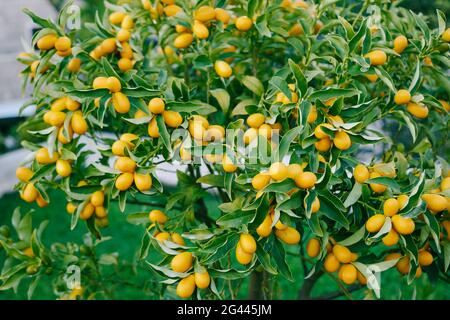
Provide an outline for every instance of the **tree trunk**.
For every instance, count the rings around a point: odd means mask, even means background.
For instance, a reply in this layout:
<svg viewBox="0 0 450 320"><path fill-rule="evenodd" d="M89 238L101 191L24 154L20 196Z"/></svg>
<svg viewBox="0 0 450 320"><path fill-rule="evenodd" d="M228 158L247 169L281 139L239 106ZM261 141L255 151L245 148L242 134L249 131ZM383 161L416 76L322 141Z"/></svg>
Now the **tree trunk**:
<svg viewBox="0 0 450 320"><path fill-rule="evenodd" d="M258 271L254 271L251 275L249 287L248 299L251 300L261 300L263 297L262 291L263 277L263 272Z"/></svg>

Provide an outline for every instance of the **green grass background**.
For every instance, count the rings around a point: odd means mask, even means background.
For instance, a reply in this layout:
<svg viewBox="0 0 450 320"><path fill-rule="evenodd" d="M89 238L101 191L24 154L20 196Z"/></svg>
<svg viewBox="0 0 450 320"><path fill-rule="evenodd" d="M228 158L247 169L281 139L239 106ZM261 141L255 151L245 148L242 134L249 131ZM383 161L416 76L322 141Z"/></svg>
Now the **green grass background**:
<svg viewBox="0 0 450 320"><path fill-rule="evenodd" d="M87 233L87 227L83 222L79 223L75 230L70 231L70 217L65 210L65 200L62 193L58 191L52 191L50 194L52 201L48 208L41 209L34 205L29 205L20 200L17 193L7 194L0 199L0 206L2 210L0 217L0 225L10 225L10 221L13 210L19 205L23 213L32 208L36 210L33 215L34 228L43 220L49 220L49 224L43 236L43 244L47 247L56 242L72 242L81 244L83 235ZM406 280L394 269L382 273L382 284L381 299L450 299L450 285L442 282L431 284L426 274L411 285L407 285ZM117 206L111 206L110 211L110 226L102 231L103 236L109 236L113 238L99 245L97 254L112 252L117 252L121 258L129 262L133 260L143 232L143 227L130 224L126 220L126 216L118 210ZM142 261L141 270L137 275L130 272L128 268L116 270L105 270L111 276L107 285L113 285L117 279L124 279L137 285L135 286L116 284L113 299L155 299L160 296L148 295L143 288L149 286L148 280L152 279L152 274ZM273 290L273 297L279 299L296 299L304 277L298 256L288 255L288 262L292 269L295 281L291 282L283 278L279 278L279 286ZM327 275L323 275L316 284L311 295L315 297L338 290L336 282ZM33 299L56 299L50 284L53 278L47 276L36 289ZM11 290L0 292L0 299L26 299L27 287L31 279L26 279L20 284L17 294ZM362 289L351 294L353 299L367 299L374 298L373 294L367 289ZM237 298L243 299L247 298L249 278L243 282ZM132 211L148 211L152 208L133 205ZM207 202L208 208L217 208L217 204L210 198ZM1 250L0 255L0 263L2 266L6 254ZM174 298L172 285L167 298ZM287 248L292 252L298 248ZM337 299L348 299L344 296Z"/></svg>

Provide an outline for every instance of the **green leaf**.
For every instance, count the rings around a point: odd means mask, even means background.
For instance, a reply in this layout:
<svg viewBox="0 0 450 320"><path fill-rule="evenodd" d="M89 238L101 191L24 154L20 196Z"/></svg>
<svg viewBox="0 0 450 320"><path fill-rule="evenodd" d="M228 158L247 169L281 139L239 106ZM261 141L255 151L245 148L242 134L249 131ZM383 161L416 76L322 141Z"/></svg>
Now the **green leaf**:
<svg viewBox="0 0 450 320"><path fill-rule="evenodd" d="M211 90L210 92L212 96L216 99L220 106L223 112L225 113L228 111L230 104L230 96L228 92L224 89L222 89L218 88L220 89Z"/></svg>
<svg viewBox="0 0 450 320"><path fill-rule="evenodd" d="M271 85L280 92L282 92L290 101L292 98L292 93L289 88L287 82L282 78L278 76L273 76L269 82L270 86Z"/></svg>
<svg viewBox="0 0 450 320"><path fill-rule="evenodd" d="M206 103L199 101L192 100L192 101L183 102L179 102L173 101L167 103L166 105L169 110L186 113L195 113L201 115L207 115L216 111L216 108Z"/></svg>
<svg viewBox="0 0 450 320"><path fill-rule="evenodd" d="M399 191L400 189L400 187L398 183L392 178L386 177L379 177L375 178L367 179L365 183L372 184L372 183L377 184L381 184L389 187L393 190L395 191Z"/></svg>
<svg viewBox="0 0 450 320"><path fill-rule="evenodd" d="M363 238L365 234L365 225L363 225L360 229L347 238L338 242L338 244L342 245L343 246L350 246L357 243L358 242L363 239Z"/></svg>
<svg viewBox="0 0 450 320"><path fill-rule="evenodd" d="M246 87L255 94L255 95L260 96L262 95L264 91L264 87L260 80L258 78L251 76L244 76L241 81L244 86Z"/></svg>
<svg viewBox="0 0 450 320"><path fill-rule="evenodd" d="M295 62L290 59L289 60L289 65L294 77L296 81L297 86L301 94L300 98L301 97L304 97L308 88L308 83L301 69Z"/></svg>
<svg viewBox="0 0 450 320"><path fill-rule="evenodd" d="M204 184L218 187L222 188L224 185L224 175L208 174L197 179L196 183L200 183Z"/></svg>
<svg viewBox="0 0 450 320"><path fill-rule="evenodd" d="M278 273L276 269L272 266L271 261L271 257L267 251L258 243L257 244L257 248L255 253L258 259L261 263L264 269L269 273L273 275L277 275Z"/></svg>
<svg viewBox="0 0 450 320"><path fill-rule="evenodd" d="M280 161L282 161L284 157L288 154L291 143L293 142L295 138L299 136L301 132L301 127L294 127L284 134L279 146L273 155L273 162Z"/></svg>
<svg viewBox="0 0 450 320"><path fill-rule="evenodd" d="M362 194L362 184L355 182L355 183L351 191L344 202L344 206L347 208L356 203L361 196Z"/></svg>
<svg viewBox="0 0 450 320"><path fill-rule="evenodd" d="M367 19L364 19L357 33L353 36L348 45L349 47L349 52L352 53L356 48L359 42L366 33L367 25Z"/></svg>
<svg viewBox="0 0 450 320"><path fill-rule="evenodd" d="M323 101L328 100L332 98L345 98L354 96L359 94L360 93L358 90L354 89L347 89L327 88L329 89L318 90L312 93L309 97L311 100L318 99Z"/></svg>
<svg viewBox="0 0 450 320"><path fill-rule="evenodd" d="M172 153L172 148L170 138L170 136L167 130L167 128L165 124L164 119L161 115L156 116L156 120L158 128L159 133L164 145L169 152L170 153Z"/></svg>

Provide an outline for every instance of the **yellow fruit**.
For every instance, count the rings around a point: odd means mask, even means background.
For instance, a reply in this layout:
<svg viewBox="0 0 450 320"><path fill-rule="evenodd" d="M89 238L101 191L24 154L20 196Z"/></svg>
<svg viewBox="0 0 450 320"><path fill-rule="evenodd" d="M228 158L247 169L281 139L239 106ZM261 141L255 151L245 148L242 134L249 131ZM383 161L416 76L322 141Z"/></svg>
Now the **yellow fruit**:
<svg viewBox="0 0 450 320"><path fill-rule="evenodd" d="M114 25L118 25L122 23L123 20L126 15L126 13L122 12L114 12L109 15L109 22Z"/></svg>
<svg viewBox="0 0 450 320"><path fill-rule="evenodd" d="M409 197L406 195L402 194L397 197L397 201L399 206L399 210L402 210L407 204L409 200Z"/></svg>
<svg viewBox="0 0 450 320"><path fill-rule="evenodd" d="M31 179L33 175L33 171L31 169L24 167L18 167L16 170L16 176L19 180L23 182L27 182Z"/></svg>
<svg viewBox="0 0 450 320"><path fill-rule="evenodd" d="M77 206L72 203L68 202L70 203L67 203L66 208L66 210L68 214L72 214L75 213L75 212L77 208Z"/></svg>
<svg viewBox="0 0 450 320"><path fill-rule="evenodd" d="M395 229L399 234L406 235L413 233L415 229L415 225L414 221L410 218L403 218L405 217L398 215L396 215L391 218L392 220L393 225Z"/></svg>
<svg viewBox="0 0 450 320"><path fill-rule="evenodd" d="M101 219L106 218L108 214L106 210L103 206L96 206L95 209L95 214L97 218Z"/></svg>
<svg viewBox="0 0 450 320"><path fill-rule="evenodd" d="M350 250L347 247L337 244L333 246L333 253L338 261L342 263L348 263L352 262L352 254Z"/></svg>
<svg viewBox="0 0 450 320"><path fill-rule="evenodd" d="M399 234L392 228L382 239L383 243L387 246L393 246L397 244L399 240Z"/></svg>
<svg viewBox="0 0 450 320"><path fill-rule="evenodd" d="M340 263L333 253L329 253L326 257L324 261L324 268L327 272L331 273L335 272L339 269L340 265Z"/></svg>
<svg viewBox="0 0 450 320"><path fill-rule="evenodd" d="M258 129L265 121L265 117L263 114L259 113L255 113L250 115L249 115L247 119L246 120L247 124L252 128Z"/></svg>
<svg viewBox="0 0 450 320"><path fill-rule="evenodd" d="M291 244L292 245L296 244L300 242L301 236L299 232L295 229L291 227L288 227L280 231L279 229L275 230L275 233L278 238L287 244Z"/></svg>
<svg viewBox="0 0 450 320"><path fill-rule="evenodd" d="M65 105L67 109L71 111L75 111L79 109L81 105L79 102L69 97L66 97L65 100Z"/></svg>
<svg viewBox="0 0 450 320"><path fill-rule="evenodd" d="M439 100L439 101L444 109L447 111L450 111L450 105L447 101L441 100Z"/></svg>
<svg viewBox="0 0 450 320"><path fill-rule="evenodd" d="M116 37L119 42L124 42L129 41L130 37L131 39L131 34L129 30L125 29L121 29L117 34L117 36Z"/></svg>
<svg viewBox="0 0 450 320"><path fill-rule="evenodd" d="M115 185L117 189L121 191L125 191L129 189L133 183L134 178L133 173L127 172L125 173L120 174L116 180Z"/></svg>
<svg viewBox="0 0 450 320"><path fill-rule="evenodd" d="M205 137L204 137L206 141L220 141L224 138L225 134L225 130L222 126L218 125L212 125L208 127L205 133Z"/></svg>
<svg viewBox="0 0 450 320"><path fill-rule="evenodd" d="M395 37L393 44L394 44L393 49L396 53L401 54L408 45L408 41L406 37L402 35Z"/></svg>
<svg viewBox="0 0 450 320"><path fill-rule="evenodd" d="M441 37L442 37L442 40L446 42L450 42L450 28L447 28L443 33Z"/></svg>
<svg viewBox="0 0 450 320"><path fill-rule="evenodd" d="M252 178L252 182L251 182L254 189L259 190L260 190L267 186L270 182L270 176L266 173L259 173Z"/></svg>
<svg viewBox="0 0 450 320"><path fill-rule="evenodd" d="M200 39L204 39L208 38L209 34L209 30L208 29L203 23L199 21L195 21L193 27L193 32L196 37Z"/></svg>
<svg viewBox="0 0 450 320"><path fill-rule="evenodd" d="M172 241L177 244L183 246L185 245L185 242L183 238L179 234L174 232L174 233L171 234Z"/></svg>
<svg viewBox="0 0 450 320"><path fill-rule="evenodd" d="M91 195L90 201L95 207L100 206L102 206L104 203L104 192L100 190L96 191Z"/></svg>
<svg viewBox="0 0 450 320"><path fill-rule="evenodd" d="M423 250L424 251L420 251L418 256L419 264L422 266L428 266L432 264L433 262L433 256L430 252Z"/></svg>
<svg viewBox="0 0 450 320"><path fill-rule="evenodd" d="M163 115L164 121L166 124L167 125L172 128L177 128L182 124L183 120L182 116L178 112L169 110L165 110L167 111L164 111L162 115Z"/></svg>
<svg viewBox="0 0 450 320"><path fill-rule="evenodd" d="M237 18L235 24L237 29L241 31L247 31L252 27L253 23L253 22L249 17L245 16L241 16Z"/></svg>
<svg viewBox="0 0 450 320"><path fill-rule="evenodd" d="M52 49L55 47L55 44L58 39L57 35L55 34L49 34L40 38L37 42L37 46L39 49L44 51Z"/></svg>
<svg viewBox="0 0 450 320"><path fill-rule="evenodd" d="M117 48L116 41L116 39L114 38L110 38L103 41L102 42L100 46L101 49L104 54L109 54L115 52Z"/></svg>
<svg viewBox="0 0 450 320"><path fill-rule="evenodd" d="M309 113L307 118L307 122L310 124L316 121L317 117L318 117L317 108L314 106L313 105Z"/></svg>
<svg viewBox="0 0 450 320"><path fill-rule="evenodd" d="M293 180L295 180L295 178L303 172L303 167L299 164L289 164L287 168L288 171L287 176L289 178Z"/></svg>
<svg viewBox="0 0 450 320"><path fill-rule="evenodd" d="M55 46L56 50L61 51L66 51L70 49L72 44L70 38L69 38L65 36L57 39L54 46Z"/></svg>
<svg viewBox="0 0 450 320"><path fill-rule="evenodd" d="M335 135L333 142L336 148L337 148L340 150L346 150L350 148L352 144L350 136L344 131L338 131Z"/></svg>
<svg viewBox="0 0 450 320"><path fill-rule="evenodd" d="M120 140L118 140L114 142L112 146L112 153L117 156L124 156L125 154L125 149L127 146L128 145L124 142Z"/></svg>
<svg viewBox="0 0 450 320"><path fill-rule="evenodd" d="M152 178L150 174L139 174L135 172L134 175L134 182L137 189L142 192L150 190L152 186Z"/></svg>
<svg viewBox="0 0 450 320"><path fill-rule="evenodd" d="M369 171L366 166L362 164L358 164L354 169L353 174L356 181L360 183L364 183L368 178L369 180Z"/></svg>
<svg viewBox="0 0 450 320"><path fill-rule="evenodd" d="M78 58L74 58L70 60L67 66L67 69L71 72L78 72L80 70L81 66L81 60Z"/></svg>
<svg viewBox="0 0 450 320"><path fill-rule="evenodd" d="M329 135L323 131L321 127L325 127L329 129L331 129L334 127L330 124L326 123L318 125L315 129L314 132L315 137L319 139L329 138Z"/></svg>
<svg viewBox="0 0 450 320"><path fill-rule="evenodd" d="M59 111L55 111L49 110L51 111L46 112L43 117L44 122L52 126L60 127L64 122L66 117L66 114L63 112Z"/></svg>
<svg viewBox="0 0 450 320"><path fill-rule="evenodd" d="M167 232L161 232L156 235L155 234L155 239L160 242L163 242L169 240L170 236L171 235Z"/></svg>
<svg viewBox="0 0 450 320"><path fill-rule="evenodd" d="M181 298L185 299L191 297L195 290L196 285L195 280L195 276L191 274L185 278L180 281L177 286L176 291L177 295Z"/></svg>
<svg viewBox="0 0 450 320"><path fill-rule="evenodd" d="M94 80L92 85L93 89L107 89L108 87L108 78L106 77L96 77Z"/></svg>
<svg viewBox="0 0 450 320"><path fill-rule="evenodd" d="M221 77L225 78L229 78L232 74L233 72L230 66L227 62L219 60L215 62L214 67L215 70L217 74Z"/></svg>
<svg viewBox="0 0 450 320"><path fill-rule="evenodd" d="M243 265L249 264L252 260L253 258L253 254L245 252L245 251L241 248L240 243L239 241L236 247L235 255L238 262Z"/></svg>
<svg viewBox="0 0 450 320"><path fill-rule="evenodd" d="M117 92L113 94L112 99L113 105L116 112L122 114L129 112L130 108L130 102L127 96L121 92Z"/></svg>
<svg viewBox="0 0 450 320"><path fill-rule="evenodd" d="M125 15L122 22L121 23L121 28L124 29L128 30L133 28L134 26L134 22L131 16L127 15Z"/></svg>
<svg viewBox="0 0 450 320"><path fill-rule="evenodd" d="M295 178L295 182L297 186L304 189L308 189L313 188L316 182L317 182L317 178L315 174L311 172L306 171L301 173L297 176Z"/></svg>
<svg viewBox="0 0 450 320"><path fill-rule="evenodd" d="M230 19L230 17L229 13L225 10L221 8L216 8L214 9L215 13L215 19L222 22L224 24L228 24Z"/></svg>
<svg viewBox="0 0 450 320"><path fill-rule="evenodd" d="M178 254L172 259L171 263L171 267L173 271L181 273L188 271L192 266L193 258L192 253L188 252L185 252Z"/></svg>
<svg viewBox="0 0 450 320"><path fill-rule="evenodd" d="M246 130L243 136L244 143L247 145L251 143L258 135L258 130L254 128L248 128L250 129Z"/></svg>
<svg viewBox="0 0 450 320"><path fill-rule="evenodd" d="M121 71L124 72L131 70L133 67L133 62L128 58L123 58L118 61L118 66Z"/></svg>
<svg viewBox="0 0 450 320"><path fill-rule="evenodd" d="M70 142L72 140L73 134L73 130L70 125L67 131L68 136L67 138L64 134L64 127L59 128L58 135L58 141L62 143L62 144L66 144Z"/></svg>
<svg viewBox="0 0 450 320"><path fill-rule="evenodd" d="M396 266L398 271L402 274L407 274L409 273L410 265L410 260L408 256L405 256L398 261Z"/></svg>
<svg viewBox="0 0 450 320"><path fill-rule="evenodd" d="M382 193L386 191L387 187L387 186L380 184L374 183L370 183L370 186L372 190L376 193ZM372 172L371 174L370 172L370 178L376 178L381 176L380 174L376 172Z"/></svg>
<svg viewBox="0 0 450 320"><path fill-rule="evenodd" d="M122 172L127 172L132 173L135 171L136 167L136 162L130 158L128 157L120 157L116 160L115 165L115 169L116 169Z"/></svg>
<svg viewBox="0 0 450 320"><path fill-rule="evenodd" d="M319 240L315 238L311 238L308 242L306 248L307 255L313 258L317 257L319 255L321 247L320 242Z"/></svg>
<svg viewBox="0 0 450 320"><path fill-rule="evenodd" d="M256 242L252 235L248 234L242 234L241 233L239 242L242 249L243 250L247 253L252 254L255 252L257 247Z"/></svg>
<svg viewBox="0 0 450 320"><path fill-rule="evenodd" d="M51 111L62 111L66 109L66 99L64 96L53 101L51 105Z"/></svg>
<svg viewBox="0 0 450 320"><path fill-rule="evenodd" d="M29 203L31 203L35 201L39 195L39 194L38 190L34 187L34 184L30 183L28 183L24 188L22 192L21 197L23 200Z"/></svg>
<svg viewBox="0 0 450 320"><path fill-rule="evenodd" d="M357 269L351 264L345 264L341 266L338 275L339 277L344 283L348 285L352 284L356 281L357 277Z"/></svg>
<svg viewBox="0 0 450 320"><path fill-rule="evenodd" d="M150 211L149 216L149 220L154 223L156 222L160 224L163 224L167 222L168 218L161 210L155 210L157 209Z"/></svg>
<svg viewBox="0 0 450 320"><path fill-rule="evenodd" d="M361 272L357 271L357 278L358 280L361 285L365 285L367 284L367 280L366 278Z"/></svg>
<svg viewBox="0 0 450 320"><path fill-rule="evenodd" d="M94 215L95 208L91 203L87 203L83 209L81 210L80 215L80 219L85 220L87 220L92 217L93 213Z"/></svg>
<svg viewBox="0 0 450 320"><path fill-rule="evenodd" d="M267 237L271 234L272 230L272 228L271 223L272 225L272 220L269 214L268 214L263 221L257 228L256 231L259 236L263 237Z"/></svg>
<svg viewBox="0 0 450 320"><path fill-rule="evenodd" d="M446 177L444 178L443 178L440 185L440 189L443 191L450 189L450 177Z"/></svg>
<svg viewBox="0 0 450 320"><path fill-rule="evenodd" d="M77 134L82 135L86 133L88 129L88 125L86 121L83 116L82 112L80 111L76 111L73 115L71 119L71 125L73 132Z"/></svg>
<svg viewBox="0 0 450 320"><path fill-rule="evenodd" d="M186 48L190 46L193 41L193 35L189 33L184 33L179 35L175 38L174 43L175 48L180 49Z"/></svg>
<svg viewBox="0 0 450 320"><path fill-rule="evenodd" d="M429 111L427 106L424 105L411 102L407 104L407 111L414 116L421 119L427 118L428 116Z"/></svg>
<svg viewBox="0 0 450 320"><path fill-rule="evenodd" d="M365 77L371 81L372 83L377 81L378 79L378 75L376 74L365 74Z"/></svg>
<svg viewBox="0 0 450 320"><path fill-rule="evenodd" d="M60 159L56 161L56 172L57 172L59 176L64 177L70 176L71 172L72 174L72 169L70 163L66 160L64 160Z"/></svg>
<svg viewBox="0 0 450 320"><path fill-rule="evenodd" d="M319 141L315 142L315 148L320 152L327 152L331 147L331 141L329 137L325 137L327 138L320 139Z"/></svg>
<svg viewBox="0 0 450 320"><path fill-rule="evenodd" d="M43 147L36 151L35 158L38 163L43 164L48 164L55 163L58 159L59 158L58 153L54 152L52 156L53 157L50 157L49 152L47 148Z"/></svg>
<svg viewBox="0 0 450 320"><path fill-rule="evenodd" d="M202 22L207 22L207 21L215 19L216 15L216 13L213 7L207 6L200 6L194 13L194 19L198 20Z"/></svg>
<svg viewBox="0 0 450 320"><path fill-rule="evenodd" d="M148 133L150 137L155 138L159 138L159 130L157 124L156 118L154 116L149 123L148 128Z"/></svg>
<svg viewBox="0 0 450 320"><path fill-rule="evenodd" d="M315 213L319 211L320 207L320 201L318 197L316 197L312 204L311 213Z"/></svg>
<svg viewBox="0 0 450 320"><path fill-rule="evenodd" d="M178 13L183 11L182 8L174 4L170 4L172 5L169 5L164 8L164 12L166 16L170 17L174 16Z"/></svg>
<svg viewBox="0 0 450 320"><path fill-rule="evenodd" d="M115 93L121 91L122 87L119 79L115 77L109 77L107 80L107 86L110 91L110 92Z"/></svg>
<svg viewBox="0 0 450 320"><path fill-rule="evenodd" d="M124 42L121 44L122 48L122 49L120 53L121 58L125 58L129 60L133 59L133 51L129 43L128 42Z"/></svg>
<svg viewBox="0 0 450 320"><path fill-rule="evenodd" d="M234 162L236 159L233 160L225 154L224 153L222 160L222 166L225 172L231 173L236 171L237 169L237 167Z"/></svg>
<svg viewBox="0 0 450 320"><path fill-rule="evenodd" d="M407 104L409 103L411 99L411 95L409 91L404 89L400 89L395 95L394 98L394 102L398 105Z"/></svg>
<svg viewBox="0 0 450 320"><path fill-rule="evenodd" d="M447 209L447 201L444 196L443 196L436 194L424 194L423 193L422 198L426 203L428 209L434 212L439 212Z"/></svg>
<svg viewBox="0 0 450 320"><path fill-rule="evenodd" d="M148 107L151 113L156 114L161 114L164 112L165 108L165 101L160 98L154 98L150 100Z"/></svg>
<svg viewBox="0 0 450 320"><path fill-rule="evenodd" d="M210 277L208 272L206 271L202 273L195 272L194 274L195 278L195 283L198 288L203 289L209 287L210 281Z"/></svg>
<svg viewBox="0 0 450 320"><path fill-rule="evenodd" d="M273 163L270 167L269 172L271 178L277 181L281 181L287 178L288 174L288 169L286 165L280 162L275 162L277 163Z"/></svg>
<svg viewBox="0 0 450 320"><path fill-rule="evenodd" d="M387 216L391 217L395 215L399 212L400 208L400 204L399 204L398 200L394 199L395 198L390 198L385 201L383 205L383 212L385 216Z"/></svg>
<svg viewBox="0 0 450 320"><path fill-rule="evenodd" d="M190 119L188 129L191 135L195 140L202 141L204 137L206 130L202 125L203 124L199 121L191 120Z"/></svg>
<svg viewBox="0 0 450 320"><path fill-rule="evenodd" d="M375 50L368 53L363 57L368 58L369 58L370 62L370 64L374 66L383 65L387 60L387 56L385 52L381 50Z"/></svg>

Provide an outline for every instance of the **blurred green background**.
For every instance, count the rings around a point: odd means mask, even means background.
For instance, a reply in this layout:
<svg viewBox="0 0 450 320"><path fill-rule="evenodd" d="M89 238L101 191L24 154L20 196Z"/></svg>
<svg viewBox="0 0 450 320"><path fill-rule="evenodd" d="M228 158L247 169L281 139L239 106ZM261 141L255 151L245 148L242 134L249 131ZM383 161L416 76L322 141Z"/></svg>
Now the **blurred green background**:
<svg viewBox="0 0 450 320"><path fill-rule="evenodd" d="M55 242L69 242L82 243L82 237L87 231L86 225L80 222L74 231L70 231L70 217L65 210L65 200L63 194L58 191L52 191L50 195L52 200L50 206L44 209L38 209L21 201L17 193L9 193L0 198L0 206L3 212L0 216L0 225L10 225L11 214L19 202L23 213L32 208L36 209L33 218L35 223L45 220L50 221L43 239L44 244L49 245ZM382 299L450 299L450 286L442 282L431 283L426 274L409 286L404 278L400 276L394 268L382 274ZM102 243L99 247L99 253L117 252L124 259L130 262L134 259L135 251L139 246L143 231L142 227L129 224L126 220L126 216L119 212L118 208L113 206L110 210L110 226L103 232L105 236L112 236L113 240ZM145 282L151 277L151 273L143 267L143 271L135 276L128 268L112 270L115 276L111 282L118 282L117 279L124 279L132 283L136 282L137 286L123 285L118 288L115 298L120 299L144 299L155 298L154 295L143 294L142 288ZM304 277L299 258L294 251L288 258L295 279L293 283L281 278L279 287L274 290L274 298L283 299L296 299ZM450 13L450 0L432 0L428 1L406 0L403 5L415 11L420 11L427 14L434 15L436 9L443 10L448 17ZM325 274L318 282L311 293L314 298L339 289L335 281ZM13 299L26 299L27 286L31 280L22 281L17 294L11 290L0 293L0 300ZM87 18L92 17L96 10L103 10L103 0L90 0L84 2L83 15ZM36 291L33 299L56 299L51 286L41 284ZM351 294L353 299L372 298L371 292L362 289ZM246 298L248 289L248 278L242 286L238 298ZM57 11L64 4L63 0L49 0ZM209 207L218 207L212 198L208 202ZM0 262L4 263L5 255L4 251L0 251ZM0 155L2 152L2 137L0 133ZM52 281L51 276L42 281ZM144 207L135 207L137 211Z"/></svg>

